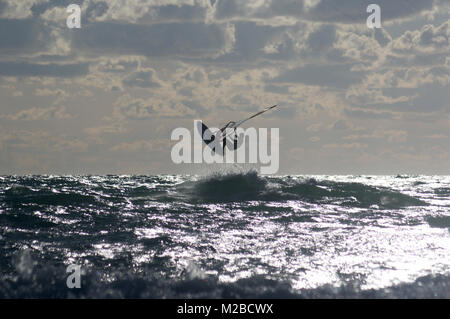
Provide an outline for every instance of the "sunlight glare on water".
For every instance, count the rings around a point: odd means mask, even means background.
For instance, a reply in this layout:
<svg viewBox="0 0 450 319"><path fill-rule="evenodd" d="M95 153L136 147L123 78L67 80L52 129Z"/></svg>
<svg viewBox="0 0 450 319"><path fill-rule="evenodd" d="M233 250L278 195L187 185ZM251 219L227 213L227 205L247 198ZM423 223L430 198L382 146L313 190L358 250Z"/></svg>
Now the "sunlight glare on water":
<svg viewBox="0 0 450 319"><path fill-rule="evenodd" d="M206 285L215 285L213 290L208 286L194 292L203 296L221 296L225 288L237 294L247 291L245 296L256 296L269 289L286 289L294 295L339 294L340 287L349 287L356 297L368 290L374 294L393 294L382 289L410 283L409 291L398 288L398 294L422 293L423 286L436 287L435 279L444 286L437 294L447 297L450 272L450 176L291 176L263 177L251 172L206 176L48 176L5 176L0 179L0 216L1 220L0 239L4 253L1 258L4 285L17 276L15 262L26 251L37 262L61 267L73 263L85 265L90 276L99 273L106 282L92 280L90 294L97 296L103 285L110 284L119 277L130 285L137 280L162 287L158 290L127 290L131 296L184 297L175 287L183 281L202 277ZM1 286L0 292L5 296L12 292ZM35 296L45 294L36 287ZM113 291L124 294L117 286Z"/></svg>

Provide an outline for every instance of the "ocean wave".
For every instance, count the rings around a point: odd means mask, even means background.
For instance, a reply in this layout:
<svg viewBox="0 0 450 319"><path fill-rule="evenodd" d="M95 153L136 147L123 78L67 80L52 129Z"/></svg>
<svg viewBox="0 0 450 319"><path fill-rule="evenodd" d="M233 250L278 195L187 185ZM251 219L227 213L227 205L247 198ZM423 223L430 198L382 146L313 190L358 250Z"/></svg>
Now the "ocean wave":
<svg viewBox="0 0 450 319"><path fill-rule="evenodd" d="M66 285L67 272L64 265L45 262L35 259L30 251L24 250L17 254L14 259L15 271L13 275L0 275L0 298L141 298L171 298L180 299L203 298L225 298L229 299L256 298L450 298L450 275L428 275L416 278L413 282L400 284L378 289L361 289L361 282L357 279L344 281L339 285L326 284L316 288L304 289L293 289L289 281L275 280L262 275L255 275L229 283L221 282L215 275L207 275L194 265L188 265L177 279L169 278L163 276L150 267L140 271L129 269L124 269L110 273L94 268L83 268L81 276L81 288L69 289Z"/></svg>
<svg viewBox="0 0 450 319"><path fill-rule="evenodd" d="M353 182L318 181L314 179L298 179L274 177L260 177L254 170L246 173L215 174L201 179L195 182L189 181L178 186L176 190L196 202L226 202L249 201L273 201L300 200L312 203L337 203L344 206L368 208L373 206L389 209L411 206L424 206L428 204L417 198L383 187L376 187Z"/></svg>
<svg viewBox="0 0 450 319"><path fill-rule="evenodd" d="M450 216L446 216L442 215L443 216L429 216L426 218L428 223L431 227L440 228L448 228L450 232Z"/></svg>
<svg viewBox="0 0 450 319"><path fill-rule="evenodd" d="M359 298L448 297L449 224L447 191L450 185L450 178L419 176L407 178L391 176L263 176L251 171L243 173L214 174L205 177L174 175L144 176L71 176L67 177L29 176L7 176L0 179L0 297L7 298L99 298L106 297L129 298L278 298L282 297L303 298ZM83 264L82 289L67 289L65 267L70 263ZM27 247L33 254L20 252ZM185 266L192 261L199 266ZM381 286L390 288L369 290Z"/></svg>
<svg viewBox="0 0 450 319"><path fill-rule="evenodd" d="M437 196L446 197L450 196L450 188L438 188L434 190L434 191Z"/></svg>
<svg viewBox="0 0 450 319"><path fill-rule="evenodd" d="M72 192L62 193L64 192L53 192L49 190L36 190L30 187L21 185L13 185L4 191L3 201L9 204L30 204L64 206L86 204L95 203L96 201L95 196L81 194Z"/></svg>

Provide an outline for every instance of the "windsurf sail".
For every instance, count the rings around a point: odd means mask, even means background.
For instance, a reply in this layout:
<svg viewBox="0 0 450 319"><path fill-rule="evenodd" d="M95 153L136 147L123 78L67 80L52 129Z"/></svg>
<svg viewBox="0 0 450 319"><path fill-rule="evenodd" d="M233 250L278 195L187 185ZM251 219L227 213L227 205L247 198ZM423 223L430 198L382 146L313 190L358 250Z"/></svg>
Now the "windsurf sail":
<svg viewBox="0 0 450 319"><path fill-rule="evenodd" d="M277 105L273 105L273 106L268 107L256 113L249 117L239 121L235 122L230 122L221 129L222 132L224 132L226 128L235 128L239 126L245 122L251 119L268 111L276 107L277 107ZM231 134L225 135L222 137L225 138L234 133L229 133Z"/></svg>
<svg viewBox="0 0 450 319"><path fill-rule="evenodd" d="M242 120L235 123L232 127L236 127L239 126L245 122L251 119L268 111L278 106L276 105L272 105L274 106L268 107L247 118Z"/></svg>
<svg viewBox="0 0 450 319"><path fill-rule="evenodd" d="M240 144L236 135L236 128L243 123L276 107L278 105L273 105L262 110L245 119L236 122L232 121L229 122L219 130L213 133L205 124L201 122L197 122L197 129L205 144L209 146L215 152L219 151L215 149L215 143L211 143L217 138L222 141L224 151L226 143L230 149L236 149ZM235 135L232 141L227 142L226 140L229 136L234 134ZM207 135L204 133L208 131ZM226 130L230 128L232 130Z"/></svg>
<svg viewBox="0 0 450 319"><path fill-rule="evenodd" d="M215 136L210 130L203 122L199 121L197 123L197 128L198 132L202 138L206 145L208 145L213 141L215 140ZM208 131L210 132L207 134L205 134L207 130ZM206 138L207 135L210 138Z"/></svg>

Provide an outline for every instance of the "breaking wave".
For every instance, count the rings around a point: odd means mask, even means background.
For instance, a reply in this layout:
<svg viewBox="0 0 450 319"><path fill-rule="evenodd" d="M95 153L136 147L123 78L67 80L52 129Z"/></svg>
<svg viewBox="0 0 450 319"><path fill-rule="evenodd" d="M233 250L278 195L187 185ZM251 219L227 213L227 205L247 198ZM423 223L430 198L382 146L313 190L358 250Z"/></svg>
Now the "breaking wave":
<svg viewBox="0 0 450 319"><path fill-rule="evenodd" d="M301 179L289 177L277 178L261 177L254 171L246 173L217 174L203 178L196 182L187 182L179 186L176 190L189 194L195 201L218 202L251 201L269 201L300 200L312 203L338 203L345 206L363 207L367 208L373 206L390 209L411 206L421 206L428 205L424 201L383 187L375 187L358 183L327 181L319 181L313 178Z"/></svg>

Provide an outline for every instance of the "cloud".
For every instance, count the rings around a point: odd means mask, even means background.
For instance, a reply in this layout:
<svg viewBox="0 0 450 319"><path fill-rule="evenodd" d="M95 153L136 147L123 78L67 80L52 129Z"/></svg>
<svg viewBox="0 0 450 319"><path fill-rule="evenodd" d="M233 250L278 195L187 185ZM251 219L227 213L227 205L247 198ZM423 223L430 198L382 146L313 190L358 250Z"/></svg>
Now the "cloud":
<svg viewBox="0 0 450 319"><path fill-rule="evenodd" d="M114 146L110 148L110 151L114 152L129 153L143 151L150 151L161 150L163 146L167 145L166 144L161 142L153 141L139 140L129 143L121 143Z"/></svg>
<svg viewBox="0 0 450 319"><path fill-rule="evenodd" d="M383 157L382 150L397 153L417 151L418 157L429 152L442 172L437 153L422 145L448 150L449 103L450 61L448 53L449 41L448 1L418 0L380 1L383 29L368 30L366 26L368 0L251 0L247 1L229 0L84 0L45 0L9 1L0 0L0 58L0 87L3 105L8 105L0 116L2 128L0 138L11 159L20 147L21 158L32 158L35 150L89 149L91 154L68 159L64 169L79 167L95 173L95 169L113 170L120 166L121 153L134 152L148 160L140 166L145 169L147 164L171 170L162 152L149 152L156 137L168 138L167 131L195 117L210 123L245 117L264 105L278 104L280 108L260 119L280 128L280 152L286 152L302 143L302 158L306 160L304 170L323 166L317 159L335 158L328 170L340 171L340 165L352 168L366 163L368 173L374 167L349 150L355 149L373 159ZM69 30L65 25L65 7L70 3L82 3L82 28ZM46 123L47 134L39 136L40 120L67 118L62 125ZM56 147L56 138L68 133L75 135L84 134L87 139L67 138ZM11 134L5 145L4 134L18 128L30 131L24 136ZM13 172L18 165L11 160L1 170ZM36 166L54 168L51 161L42 161L38 158ZM23 109L23 104L34 100L40 108ZM398 165L392 154L382 166ZM299 166L286 160L287 169L297 170ZM86 147L91 141L103 147ZM106 153L110 157L99 165Z"/></svg>
<svg viewBox="0 0 450 319"><path fill-rule="evenodd" d="M337 38L333 47L336 52L331 51L327 56L329 63L334 54L335 59L342 60L347 63L356 63L362 66L369 67L378 60L382 59L384 51L381 47L387 43L389 36L387 33L383 33L382 38L376 39L378 31L371 32L354 30L351 28L350 30L338 29L337 34Z"/></svg>
<svg viewBox="0 0 450 319"><path fill-rule="evenodd" d="M85 12L85 15L88 21L92 21L96 20L96 18L103 16L107 11L109 7L107 3L104 1L98 1L94 2L91 2L87 8Z"/></svg>
<svg viewBox="0 0 450 319"><path fill-rule="evenodd" d="M420 37L420 42L419 42L421 46L443 47L448 48L449 44L450 30L450 22L448 21L437 28L432 25L428 25L424 26L421 30Z"/></svg>
<svg viewBox="0 0 450 319"><path fill-rule="evenodd" d="M124 85L130 87L151 88L156 88L161 86L158 82L153 79L154 75L154 71L152 70L145 70L143 71L139 71L135 72L128 76L122 81Z"/></svg>
<svg viewBox="0 0 450 319"><path fill-rule="evenodd" d="M367 5L374 3L378 4L381 8L381 13L382 21L388 21L401 18L405 18L417 15L432 10L435 1L431 0L417 0L413 1L407 0L398 0L394 1L390 0L379 0L375 1L371 0L348 0L344 1L328 0L321 0L314 6L310 8L304 17L316 22L320 21L330 23L335 22L339 23L358 24L365 24L369 15L366 11Z"/></svg>
<svg viewBox="0 0 450 319"><path fill-rule="evenodd" d="M39 16L43 14L48 10L57 7L63 8L67 7L71 4L77 4L81 6L84 2L84 0L51 0L49 1L37 2L32 5L30 9L34 17L35 16Z"/></svg>
<svg viewBox="0 0 450 319"><path fill-rule="evenodd" d="M0 19L0 55L8 55L21 54L19 55L34 53L47 48L50 42L50 33L49 28L40 21L35 19Z"/></svg>
<svg viewBox="0 0 450 319"><path fill-rule="evenodd" d="M215 10L214 18L222 20L227 19L238 19L249 18L268 19L278 17L294 17L299 18L302 16L304 9L304 5L303 0L298 0L294 1L290 0L279 0L257 1L220 0L218 0L214 6Z"/></svg>
<svg viewBox="0 0 450 319"><path fill-rule="evenodd" d="M184 104L180 102L161 100L158 98L153 98L148 100L138 99L130 100L129 96L124 96L119 103L120 105L115 107L114 110L113 117L117 119L138 120L143 120L161 117L184 117L193 115L197 112L188 107Z"/></svg>
<svg viewBox="0 0 450 319"><path fill-rule="evenodd" d="M337 120L331 127L331 129L335 131L345 131L350 129L351 127L346 121L342 120Z"/></svg>
<svg viewBox="0 0 450 319"><path fill-rule="evenodd" d="M310 49L315 52L322 52L332 47L337 38L336 35L336 27L332 25L321 25L320 27L310 33L307 40L307 44Z"/></svg>
<svg viewBox="0 0 450 319"><path fill-rule="evenodd" d="M48 77L59 77L70 78L82 76L88 74L89 70L89 63L58 64L54 63L43 64L39 64L24 62L0 62L0 75L7 76L25 76Z"/></svg>
<svg viewBox="0 0 450 319"><path fill-rule="evenodd" d="M413 112L426 113L446 110L450 110L448 103L450 99L450 92L447 85L443 85L439 83L427 83L416 88L400 88L396 87L383 89L383 96L394 97L393 102L391 103L374 103L371 101L366 99L365 107L380 110L390 110L398 112ZM398 96L404 94L407 99L394 99Z"/></svg>
<svg viewBox="0 0 450 319"><path fill-rule="evenodd" d="M343 137L344 140L359 140L378 139L382 139L387 141L390 143L404 143L407 139L408 134L406 131L400 130L375 130L374 132L367 134L355 134Z"/></svg>
<svg viewBox="0 0 450 319"><path fill-rule="evenodd" d="M339 144L335 143L333 144L327 144L323 145L323 148L328 149L341 149L348 150L352 149L357 150L364 149L368 148L368 144L356 143L345 143Z"/></svg>
<svg viewBox="0 0 450 319"><path fill-rule="evenodd" d="M392 38L388 32L385 29L381 28L375 28L374 31L374 37L381 47L385 47L386 46L391 42L392 42Z"/></svg>
<svg viewBox="0 0 450 319"><path fill-rule="evenodd" d="M41 152L45 152L46 155L50 152L60 152L64 151L77 152L82 152L86 151L88 147L88 143L76 137L69 136L65 134L53 135L49 132L21 130L15 130L7 133L3 138L4 147L9 151L14 150L20 150L31 151L30 157L35 156Z"/></svg>
<svg viewBox="0 0 450 319"><path fill-rule="evenodd" d="M221 19L232 18L241 14L248 10L246 10L243 2L239 2L235 0L218 0L216 3L215 7L216 9L215 14L215 18L217 19Z"/></svg>
<svg viewBox="0 0 450 319"><path fill-rule="evenodd" d="M430 52L430 51L437 52L437 50L442 49L448 54L450 31L450 21L447 21L439 26L427 25L423 26L421 30L407 31L392 43L392 47L394 51L411 54L415 51Z"/></svg>
<svg viewBox="0 0 450 319"><path fill-rule="evenodd" d="M280 16L291 17L299 17L303 14L304 8L304 0L298 0L295 1L291 0L270 0L268 5L264 5L256 10L255 16L263 18L267 18Z"/></svg>
<svg viewBox="0 0 450 319"><path fill-rule="evenodd" d="M164 57L174 56L199 58L203 56L213 56L223 53L227 48L229 39L228 34L229 30L223 25L195 23L168 23L148 25L144 25L103 22L97 22L72 33L73 38L71 44L72 50L79 52L85 52L104 55L108 56L113 55L134 55Z"/></svg>
<svg viewBox="0 0 450 319"><path fill-rule="evenodd" d="M113 134L117 134L124 133L127 131L124 126L123 123L117 122L113 123L112 123L105 125L101 125L93 127L83 129L83 131L89 135Z"/></svg>
<svg viewBox="0 0 450 319"><path fill-rule="evenodd" d="M274 27L266 25L259 25L254 22L241 21L235 23L235 34L236 40L234 48L234 52L238 52L243 55L246 59L250 59L259 53L262 54L259 51L264 48L267 43L275 36L279 34L286 29L282 27Z"/></svg>
<svg viewBox="0 0 450 319"><path fill-rule="evenodd" d="M66 112L66 108L63 106L59 107L55 107L41 108L33 107L33 108L21 111L15 114L7 115L0 115L0 118L7 119L15 121L17 120L32 121L39 120L62 119L69 119L73 116Z"/></svg>
<svg viewBox="0 0 450 319"><path fill-rule="evenodd" d="M195 22L202 22L207 18L207 14L210 9L206 1L197 1L192 4L171 4L152 6L150 7L148 12L145 15L138 19L137 23L174 22L188 21Z"/></svg>
<svg viewBox="0 0 450 319"><path fill-rule="evenodd" d="M56 151L66 151L66 150L78 152L83 152L88 150L88 143L77 138L62 138L58 139L55 139L55 143L50 148Z"/></svg>
<svg viewBox="0 0 450 319"><path fill-rule="evenodd" d="M117 110L119 115L128 119L134 119L132 120L141 119L147 119L155 117L157 111L154 106L150 104L146 104L144 100L139 99L127 105L119 107Z"/></svg>
<svg viewBox="0 0 450 319"><path fill-rule="evenodd" d="M419 52L413 55L394 55L388 54L385 59L382 66L385 67L400 68L404 68L426 66L445 65L446 61L448 57L448 52L426 53Z"/></svg>
<svg viewBox="0 0 450 319"><path fill-rule="evenodd" d="M281 85L265 84L264 89L264 91L279 94L288 94L289 92L289 86L285 85Z"/></svg>
<svg viewBox="0 0 450 319"><path fill-rule="evenodd" d="M387 136L388 143L402 143L406 141L408 135L406 131L400 130L388 130L383 133Z"/></svg>
<svg viewBox="0 0 450 319"><path fill-rule="evenodd" d="M35 95L38 96L62 96L67 97L68 95L69 94L65 91L61 89L56 89L52 90L47 88L42 88L44 89L37 88L35 91Z"/></svg>
<svg viewBox="0 0 450 319"><path fill-rule="evenodd" d="M0 1L0 15L4 12L8 5L8 3L3 1Z"/></svg>
<svg viewBox="0 0 450 319"><path fill-rule="evenodd" d="M308 85L331 87L343 89L348 87L352 84L357 83L363 79L364 75L362 71L351 71L353 65L345 64L339 65L307 65L288 70L282 73L270 81L281 83L302 83Z"/></svg>
<svg viewBox="0 0 450 319"><path fill-rule="evenodd" d="M100 72L117 73L121 73L126 72L133 71L138 68L139 63L137 59L132 57L128 58L129 57L123 57L125 58L113 59L104 59L100 61L99 61L98 65Z"/></svg>
<svg viewBox="0 0 450 319"><path fill-rule="evenodd" d="M183 106L184 106L195 112L195 114L200 114L203 116L208 115L206 114L210 113L210 110L204 107L200 101L194 100L182 100L181 102Z"/></svg>
<svg viewBox="0 0 450 319"><path fill-rule="evenodd" d="M328 0L276 0L254 1L222 0L217 0L214 5L214 18L221 20L266 19L283 17L286 18L295 18L298 20L309 20L315 22L335 23L358 24L365 24L369 13L365 12L369 5L375 2L371 0L348 0L344 1ZM416 0L412 2L409 0L378 0L375 3L381 6L381 11L382 21L389 21L409 18L426 13L432 13L435 9L435 5L443 5L443 1L431 0Z"/></svg>
<svg viewBox="0 0 450 319"><path fill-rule="evenodd" d="M443 134L435 134L431 135L425 136L425 138L430 139L448 139L449 137L447 135Z"/></svg>
<svg viewBox="0 0 450 319"><path fill-rule="evenodd" d="M47 88L42 88L44 89L37 88L35 91L35 95L38 96L53 96L57 98L53 101L53 105L60 105L66 101L69 96L69 93L61 89L56 89L52 90Z"/></svg>
<svg viewBox="0 0 450 319"><path fill-rule="evenodd" d="M253 21L242 20L233 22L233 34L234 40L232 50L210 62L219 63L225 62L229 65L233 63L242 62L257 62L264 58L278 60L289 59L295 52L293 41L288 32L289 28L282 26L263 25Z"/></svg>
<svg viewBox="0 0 450 319"><path fill-rule="evenodd" d="M394 114L390 112L377 112L368 110L352 109L347 109L347 108L343 111L346 116L353 118L366 119L392 119L394 118Z"/></svg>

